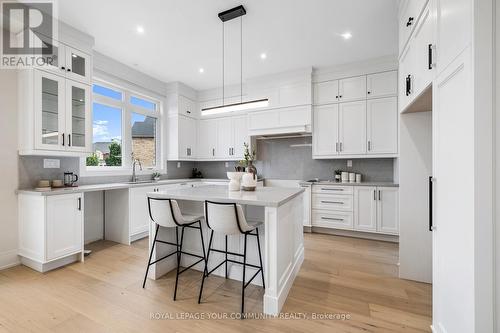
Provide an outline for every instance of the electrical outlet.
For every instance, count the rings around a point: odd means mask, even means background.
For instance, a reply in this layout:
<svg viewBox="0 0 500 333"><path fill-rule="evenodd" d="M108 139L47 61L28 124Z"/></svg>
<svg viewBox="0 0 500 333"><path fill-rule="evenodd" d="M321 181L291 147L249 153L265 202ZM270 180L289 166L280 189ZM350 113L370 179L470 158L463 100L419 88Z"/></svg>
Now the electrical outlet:
<svg viewBox="0 0 500 333"><path fill-rule="evenodd" d="M347 166L348 168L352 168L352 160L347 160Z"/></svg>
<svg viewBox="0 0 500 333"><path fill-rule="evenodd" d="M228 168L229 167L229 163L227 162L225 162L225 167Z"/></svg>
<svg viewBox="0 0 500 333"><path fill-rule="evenodd" d="M46 168L56 168L56 169L60 168L60 160L58 159L44 159L43 162L43 167Z"/></svg>
<svg viewBox="0 0 500 333"><path fill-rule="evenodd" d="M177 168L181 168L181 162L177 162Z"/></svg>

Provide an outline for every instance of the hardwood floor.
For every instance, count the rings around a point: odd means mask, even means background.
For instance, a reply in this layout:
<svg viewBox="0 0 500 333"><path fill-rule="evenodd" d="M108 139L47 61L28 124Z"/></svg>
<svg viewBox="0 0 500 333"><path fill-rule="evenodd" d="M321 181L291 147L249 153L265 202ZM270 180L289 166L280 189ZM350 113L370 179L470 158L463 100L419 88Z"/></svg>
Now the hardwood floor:
<svg viewBox="0 0 500 333"><path fill-rule="evenodd" d="M57 270L42 274L20 265L0 272L0 332L218 332L428 332L431 321L431 285L397 279L398 246L391 243L317 234L305 234L305 261L283 308L283 313L295 314L297 319L274 318L237 320L220 318L223 313L239 312L241 286L239 282L211 276L205 281L204 302L199 306L197 302L201 273L189 270L180 277L177 302L172 301L175 276L172 272L157 281L149 280L144 290L141 286L147 258L147 240L141 240L129 246L103 241L91 244L94 253L83 263L76 263ZM262 288L250 285L246 292L246 312L257 313L262 311ZM343 314L349 316L343 320L332 318L313 319L314 314ZM206 319L180 318L198 314L219 317L211 320Z"/></svg>

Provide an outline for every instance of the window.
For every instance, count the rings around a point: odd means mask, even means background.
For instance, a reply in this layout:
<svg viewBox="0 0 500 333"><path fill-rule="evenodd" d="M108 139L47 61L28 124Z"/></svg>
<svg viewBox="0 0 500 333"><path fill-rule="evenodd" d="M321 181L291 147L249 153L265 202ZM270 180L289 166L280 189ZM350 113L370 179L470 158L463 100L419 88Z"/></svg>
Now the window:
<svg viewBox="0 0 500 333"><path fill-rule="evenodd" d="M147 170L161 169L159 130L160 126L160 103L152 98L144 96L119 88L100 82L93 84L93 101L92 105L93 121L93 154L85 159L87 170L130 170L132 163L132 157L140 161L143 168Z"/></svg>
<svg viewBox="0 0 500 333"><path fill-rule="evenodd" d="M141 160L142 167L151 168L156 166L156 149L157 145L156 136L156 118L155 118L132 112L131 117L132 148L132 152L135 159Z"/></svg>

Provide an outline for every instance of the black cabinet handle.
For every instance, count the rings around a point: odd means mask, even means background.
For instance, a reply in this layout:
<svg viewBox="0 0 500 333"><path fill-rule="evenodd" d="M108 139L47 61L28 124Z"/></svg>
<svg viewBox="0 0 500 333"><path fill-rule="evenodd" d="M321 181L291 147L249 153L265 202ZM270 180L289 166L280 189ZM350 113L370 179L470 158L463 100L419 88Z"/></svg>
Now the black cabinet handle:
<svg viewBox="0 0 500 333"><path fill-rule="evenodd" d="M81 211L81 197L79 197L78 200L78 210Z"/></svg>
<svg viewBox="0 0 500 333"><path fill-rule="evenodd" d="M66 70L69 72L71 72L71 69L69 68Z"/></svg>
<svg viewBox="0 0 500 333"><path fill-rule="evenodd" d="M381 192L382 191L378 190L378 200L381 201Z"/></svg>
<svg viewBox="0 0 500 333"><path fill-rule="evenodd" d="M71 146L71 134L68 134L68 146Z"/></svg>
<svg viewBox="0 0 500 333"><path fill-rule="evenodd" d="M367 94L371 94L371 91L368 91Z"/></svg>
<svg viewBox="0 0 500 333"><path fill-rule="evenodd" d="M338 99L339 97L337 94L335 98Z"/></svg>
<svg viewBox="0 0 500 333"><path fill-rule="evenodd" d="M433 231L433 177L431 176L429 176L429 231Z"/></svg>
<svg viewBox="0 0 500 333"><path fill-rule="evenodd" d="M67 69L63 66L60 68L63 70Z"/></svg>
<svg viewBox="0 0 500 333"><path fill-rule="evenodd" d="M428 44L428 69L431 70L433 69L433 49L432 51L433 46L432 44Z"/></svg>
<svg viewBox="0 0 500 333"><path fill-rule="evenodd" d="M375 202L376 200L376 190L374 190L373 193L373 198Z"/></svg>
<svg viewBox="0 0 500 333"><path fill-rule="evenodd" d="M406 78L406 96L409 96L411 93L411 75L408 75Z"/></svg>
<svg viewBox="0 0 500 333"><path fill-rule="evenodd" d="M62 134L62 144L64 147L65 143L65 136L63 132Z"/></svg>
<svg viewBox="0 0 500 333"><path fill-rule="evenodd" d="M414 18L415 17L409 17L408 22L406 24L407 27L411 26L413 22Z"/></svg>
<svg viewBox="0 0 500 333"><path fill-rule="evenodd" d="M186 112L189 114L191 114L191 111L187 110Z"/></svg>

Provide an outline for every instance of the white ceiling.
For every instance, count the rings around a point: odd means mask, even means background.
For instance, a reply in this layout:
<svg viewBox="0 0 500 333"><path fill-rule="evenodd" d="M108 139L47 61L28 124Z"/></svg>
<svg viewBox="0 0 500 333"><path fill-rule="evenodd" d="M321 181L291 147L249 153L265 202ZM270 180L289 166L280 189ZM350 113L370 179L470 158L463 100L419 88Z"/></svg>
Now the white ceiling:
<svg viewBox="0 0 500 333"><path fill-rule="evenodd" d="M166 82L180 81L196 89L205 89L221 86L222 26L217 13L241 4L245 6L247 13L243 18L243 79L312 66L316 68L358 61L397 53L397 0L157 0L64 0L59 2L59 16L61 20L95 37L97 51L159 79ZM226 83L239 82L240 70L240 20L226 22ZM344 40L339 34L349 31L353 34L351 40ZM141 36L136 31L137 24L143 26L145 31ZM268 56L264 61L259 57L264 51ZM199 67L204 68L204 74L199 73Z"/></svg>

